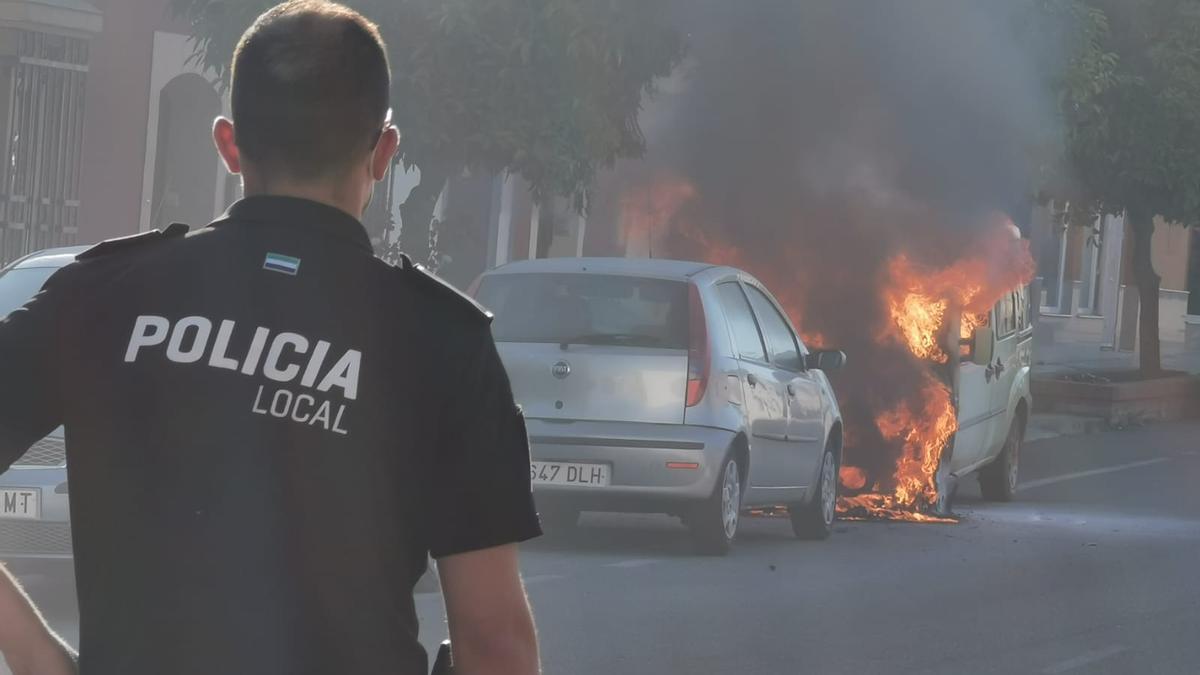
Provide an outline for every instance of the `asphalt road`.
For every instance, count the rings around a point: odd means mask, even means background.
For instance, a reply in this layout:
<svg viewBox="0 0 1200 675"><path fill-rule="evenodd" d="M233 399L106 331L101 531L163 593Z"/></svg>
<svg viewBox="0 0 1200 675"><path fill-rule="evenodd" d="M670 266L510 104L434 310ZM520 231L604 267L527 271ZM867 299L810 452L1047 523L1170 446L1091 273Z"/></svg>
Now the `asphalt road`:
<svg viewBox="0 0 1200 675"><path fill-rule="evenodd" d="M719 559L692 556L684 529L669 518L588 516L577 532L532 543L524 554L525 577L540 626L546 674L597 675L615 673L716 674L873 673L983 674L988 673L1200 673L1200 422L1089 436L1042 440L1025 446L1020 499L1012 504L981 503L973 481L961 488L956 509L964 518L959 525L842 523L828 542L797 542L783 519L749 519L733 555ZM59 574L27 578L52 621L73 639L77 630L70 588ZM431 646L446 636L438 594L418 595L425 642Z"/></svg>

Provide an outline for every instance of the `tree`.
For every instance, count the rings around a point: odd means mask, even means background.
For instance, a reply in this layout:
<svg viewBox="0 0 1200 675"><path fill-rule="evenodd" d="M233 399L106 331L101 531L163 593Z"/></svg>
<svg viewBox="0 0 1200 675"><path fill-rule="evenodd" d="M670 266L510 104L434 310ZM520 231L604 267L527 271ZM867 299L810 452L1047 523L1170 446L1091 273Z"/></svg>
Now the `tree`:
<svg viewBox="0 0 1200 675"><path fill-rule="evenodd" d="M403 135L397 162L420 171L420 181L401 206L401 248L421 262L431 258L430 227L434 207L448 179L468 169L517 174L529 182L535 201L556 195L568 197L581 210L596 172L619 158L641 156L646 144L637 121L643 95L652 91L656 78L668 75L682 58L683 38L665 22L666 0L349 0L345 2L379 23L388 45L393 77L394 120ZM274 0L172 0L173 11L190 22L198 62L226 79L234 46L244 30Z"/></svg>
<svg viewBox="0 0 1200 675"><path fill-rule="evenodd" d="M1068 180L1060 187L1091 212L1126 216L1133 238L1132 269L1140 297L1140 370L1149 377L1161 371L1159 332L1159 296L1161 279L1153 267L1151 244L1156 217L1184 227L1200 222L1200 77L1200 0L1041 0L1055 16L1075 18L1072 51L1058 89L1064 129Z"/></svg>

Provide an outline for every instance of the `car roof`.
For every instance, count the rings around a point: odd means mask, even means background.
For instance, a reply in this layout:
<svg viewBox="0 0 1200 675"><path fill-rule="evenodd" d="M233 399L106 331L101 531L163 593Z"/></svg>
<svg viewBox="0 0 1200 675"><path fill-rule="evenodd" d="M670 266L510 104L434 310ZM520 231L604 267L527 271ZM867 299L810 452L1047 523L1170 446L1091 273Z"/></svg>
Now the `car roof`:
<svg viewBox="0 0 1200 675"><path fill-rule="evenodd" d="M13 265L11 269L38 268L61 268L75 261L77 255L89 249L91 246L71 246L46 249L32 253L19 260Z"/></svg>
<svg viewBox="0 0 1200 675"><path fill-rule="evenodd" d="M488 276L515 273L583 273L614 274L686 279L698 273L716 267L708 263L664 259L613 257L560 257L518 261L507 264L488 272Z"/></svg>

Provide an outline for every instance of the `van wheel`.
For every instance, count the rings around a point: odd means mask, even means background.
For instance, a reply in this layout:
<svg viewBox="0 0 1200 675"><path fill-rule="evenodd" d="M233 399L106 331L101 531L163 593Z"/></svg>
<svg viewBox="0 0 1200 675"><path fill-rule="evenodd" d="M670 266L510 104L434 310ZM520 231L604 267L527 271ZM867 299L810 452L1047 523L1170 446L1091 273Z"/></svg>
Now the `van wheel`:
<svg viewBox="0 0 1200 675"><path fill-rule="evenodd" d="M697 505L687 520L693 539L698 551L707 555L724 555L729 552L736 537L739 524L742 499L740 472L736 461L732 456L727 458L719 479L711 497Z"/></svg>
<svg viewBox="0 0 1200 675"><path fill-rule="evenodd" d="M1020 455L1024 432L1024 421L1018 417L1013 422L999 457L989 465L983 468L979 474L979 482L983 498L990 501L1010 502L1017 491Z"/></svg>
<svg viewBox="0 0 1200 675"><path fill-rule="evenodd" d="M838 469L836 457L832 449L827 448L823 456L818 483L818 492L808 504L794 504L789 507L790 518L794 535L799 539L822 540L828 538L832 532L836 514L836 509L838 482Z"/></svg>

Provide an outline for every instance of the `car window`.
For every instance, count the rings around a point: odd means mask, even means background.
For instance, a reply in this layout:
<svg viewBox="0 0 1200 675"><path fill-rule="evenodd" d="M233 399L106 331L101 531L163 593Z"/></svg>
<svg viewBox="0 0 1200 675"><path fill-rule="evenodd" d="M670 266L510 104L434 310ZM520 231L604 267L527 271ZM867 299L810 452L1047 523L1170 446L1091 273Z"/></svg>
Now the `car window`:
<svg viewBox="0 0 1200 675"><path fill-rule="evenodd" d="M1023 331L1028 328L1030 324L1029 309L1029 287L1023 286L1015 292L1017 331Z"/></svg>
<svg viewBox="0 0 1200 675"><path fill-rule="evenodd" d="M565 343L686 349L688 344L688 300L686 283L675 281L615 275L526 273L494 275L482 278L476 298L495 313L493 333L498 342Z"/></svg>
<svg viewBox="0 0 1200 675"><path fill-rule="evenodd" d="M22 306L35 295L58 268L54 267L33 267L13 269L0 275L0 318L4 317L14 310Z"/></svg>
<svg viewBox="0 0 1200 675"><path fill-rule="evenodd" d="M1005 294L995 307L996 319L995 327L997 338L1004 338L1009 336L1016 332L1017 326L1014 293L1010 292Z"/></svg>
<svg viewBox="0 0 1200 675"><path fill-rule="evenodd" d="M760 289L748 285L747 289L750 301L765 335L772 363L787 370L798 371L802 369L802 364L797 343L794 334L776 307Z"/></svg>
<svg viewBox="0 0 1200 675"><path fill-rule="evenodd" d="M740 358L761 361L766 361L766 353L760 331L744 293L736 282L727 282L717 286L720 301L731 329L736 349Z"/></svg>

